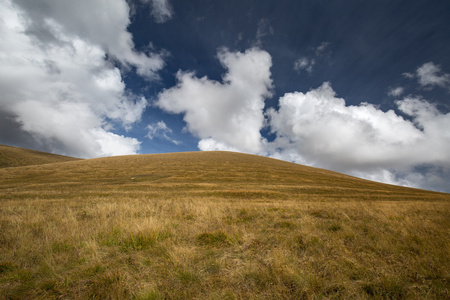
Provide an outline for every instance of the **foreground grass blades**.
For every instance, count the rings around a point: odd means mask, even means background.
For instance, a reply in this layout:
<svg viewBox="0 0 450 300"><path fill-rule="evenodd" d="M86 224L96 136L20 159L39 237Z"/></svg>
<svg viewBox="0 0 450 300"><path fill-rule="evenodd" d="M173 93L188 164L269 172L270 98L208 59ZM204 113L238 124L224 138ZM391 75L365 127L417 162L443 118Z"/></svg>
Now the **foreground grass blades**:
<svg viewBox="0 0 450 300"><path fill-rule="evenodd" d="M142 299L362 299L396 299L400 298L449 299L450 209L449 195L377 184L330 172L247 155L231 153L199 153L189 154L113 158L0 169L0 294L7 299L41 298Z"/></svg>

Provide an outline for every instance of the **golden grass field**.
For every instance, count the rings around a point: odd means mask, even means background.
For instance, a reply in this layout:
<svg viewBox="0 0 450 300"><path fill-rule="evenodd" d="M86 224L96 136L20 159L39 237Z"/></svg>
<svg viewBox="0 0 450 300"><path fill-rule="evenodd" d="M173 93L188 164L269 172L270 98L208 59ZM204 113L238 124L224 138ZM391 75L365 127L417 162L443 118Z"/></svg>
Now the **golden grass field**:
<svg viewBox="0 0 450 300"><path fill-rule="evenodd" d="M52 154L44 152L30 150L26 149L0 145L0 168L11 167L34 165L52 163L69 161L78 160L78 159L70 157Z"/></svg>
<svg viewBox="0 0 450 300"><path fill-rule="evenodd" d="M6 299L338 299L450 299L450 195L371 182L337 173L257 156L227 152L201 152L127 156L80 160L67 158L62 163L59 156L46 155L48 160L34 159L36 152L0 146L0 160L9 156L9 163L0 162L0 181L0 295Z"/></svg>

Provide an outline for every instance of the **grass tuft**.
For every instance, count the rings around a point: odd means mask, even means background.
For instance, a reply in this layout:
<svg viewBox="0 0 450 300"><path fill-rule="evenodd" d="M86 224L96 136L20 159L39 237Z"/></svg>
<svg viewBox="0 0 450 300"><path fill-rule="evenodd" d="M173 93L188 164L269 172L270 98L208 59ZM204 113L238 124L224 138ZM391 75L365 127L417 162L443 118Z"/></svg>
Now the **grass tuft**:
<svg viewBox="0 0 450 300"><path fill-rule="evenodd" d="M342 230L342 228L340 224L335 223L331 225L328 228L328 230L334 232Z"/></svg>
<svg viewBox="0 0 450 300"><path fill-rule="evenodd" d="M14 271L16 268L16 267L13 263L9 262L0 262L0 274L2 274Z"/></svg>
<svg viewBox="0 0 450 300"><path fill-rule="evenodd" d="M213 246L217 247L229 245L230 243L228 239L228 237L224 232L220 231L213 233L203 233L198 235L197 238L197 242L199 245L208 246Z"/></svg>

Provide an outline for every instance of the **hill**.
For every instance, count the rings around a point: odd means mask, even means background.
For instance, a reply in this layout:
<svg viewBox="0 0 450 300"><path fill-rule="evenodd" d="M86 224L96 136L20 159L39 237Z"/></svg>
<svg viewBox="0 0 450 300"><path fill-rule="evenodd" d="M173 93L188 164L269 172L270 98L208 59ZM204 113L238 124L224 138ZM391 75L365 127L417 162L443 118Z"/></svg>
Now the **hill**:
<svg viewBox="0 0 450 300"><path fill-rule="evenodd" d="M448 299L450 240L450 195L446 194L377 183L329 171L258 156L231 152L192 152L183 153L124 156L62 162L0 169L0 293L8 298L176 299L226 299L411 298Z"/></svg>
<svg viewBox="0 0 450 300"><path fill-rule="evenodd" d="M314 168L260 156L239 153L219 152L199 152L125 156L111 157L34 166L13 170L0 170L5 185L26 183L26 194L36 193L37 197L51 191L51 197L65 197L69 193L79 197L92 195L101 189L118 196L122 194L157 198L183 196L235 199L305 200L344 199L397 200L426 200L449 199L449 194L439 193L373 182L322 169ZM17 191L10 196L15 197Z"/></svg>
<svg viewBox="0 0 450 300"><path fill-rule="evenodd" d="M52 163L70 161L79 159L65 156L38 151L26 149L3 145L0 145L0 168L10 167L14 167L32 165L36 165Z"/></svg>

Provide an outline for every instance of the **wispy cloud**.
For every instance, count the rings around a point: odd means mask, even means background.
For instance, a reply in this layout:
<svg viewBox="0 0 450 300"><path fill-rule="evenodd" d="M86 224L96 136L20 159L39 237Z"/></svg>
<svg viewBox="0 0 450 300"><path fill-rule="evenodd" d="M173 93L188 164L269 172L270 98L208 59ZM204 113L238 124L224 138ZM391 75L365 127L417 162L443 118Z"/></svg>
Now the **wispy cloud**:
<svg viewBox="0 0 450 300"><path fill-rule="evenodd" d="M147 137L151 140L155 139L154 138L166 140L176 145L180 145L182 143L181 142L170 137L171 136L173 131L168 127L164 121L160 121L155 123L149 124L146 128L148 132Z"/></svg>
<svg viewBox="0 0 450 300"><path fill-rule="evenodd" d="M304 57L297 59L294 64L294 69L297 71L305 70L306 71L309 73L311 73L315 64L315 60L313 59L309 59L305 57Z"/></svg>
<svg viewBox="0 0 450 300"><path fill-rule="evenodd" d="M450 89L450 74L442 72L441 67L432 62L428 62L417 68L416 73L403 73L404 77L412 79L417 79L420 85L425 88L429 88L440 87Z"/></svg>
<svg viewBox="0 0 450 300"><path fill-rule="evenodd" d="M329 42L322 42L315 50L316 57L317 56L319 56L323 54L325 50L330 44Z"/></svg>
<svg viewBox="0 0 450 300"><path fill-rule="evenodd" d="M264 37L269 36L267 35L272 35L274 34L274 30L272 26L271 25L269 20L264 18L260 20L257 27L256 38L255 46L257 47L261 47L262 46Z"/></svg>
<svg viewBox="0 0 450 300"><path fill-rule="evenodd" d="M401 96L404 92L404 88L402 87L395 87L390 89L389 88L388 95L391 96L396 97Z"/></svg>
<svg viewBox="0 0 450 300"><path fill-rule="evenodd" d="M418 68L416 72L419 84L425 87L430 87L437 86L447 88L450 86L450 74L442 73L440 66L435 64L432 62L428 62Z"/></svg>
<svg viewBox="0 0 450 300"><path fill-rule="evenodd" d="M318 47L312 49L313 53L310 57L304 56L297 59L294 63L294 69L298 72L302 71L303 70L311 74L313 70L316 63L316 60L323 56L324 52L329 45L330 43L326 42L322 42Z"/></svg>
<svg viewBox="0 0 450 300"><path fill-rule="evenodd" d="M163 23L169 20L173 17L173 10L169 0L140 0L144 3L150 3L151 5L151 13L156 23Z"/></svg>

